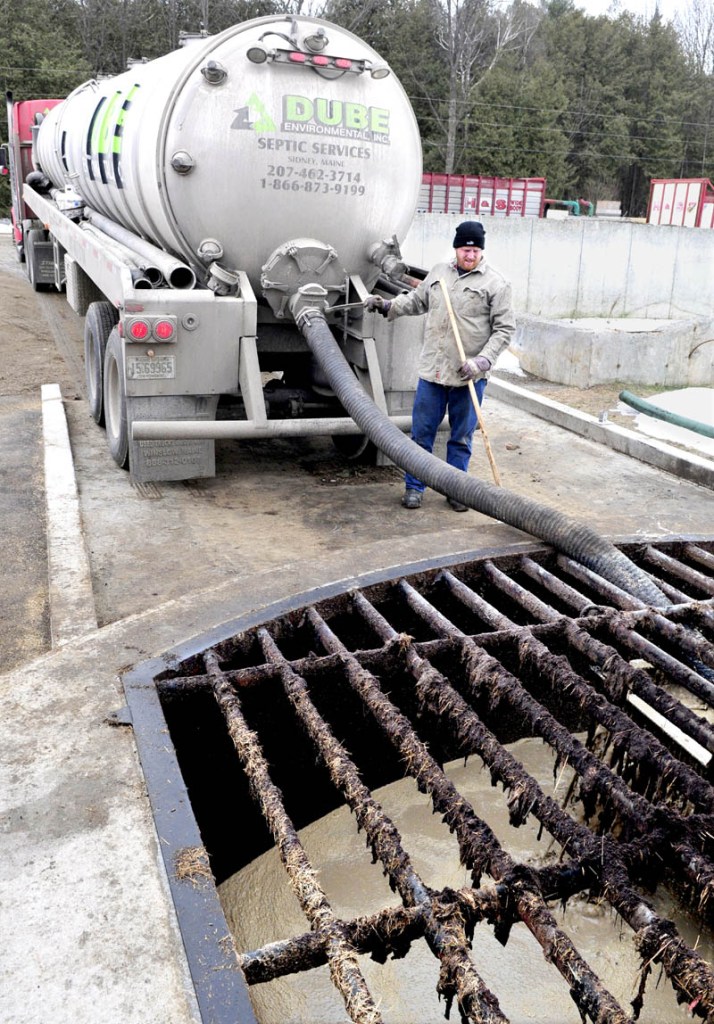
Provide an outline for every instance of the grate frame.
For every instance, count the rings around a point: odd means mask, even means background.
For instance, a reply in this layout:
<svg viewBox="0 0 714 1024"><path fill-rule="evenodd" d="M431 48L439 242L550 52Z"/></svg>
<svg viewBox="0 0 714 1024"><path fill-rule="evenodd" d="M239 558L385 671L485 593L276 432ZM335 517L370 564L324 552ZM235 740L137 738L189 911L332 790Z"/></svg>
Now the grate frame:
<svg viewBox="0 0 714 1024"><path fill-rule="evenodd" d="M319 633L321 616L317 610L352 595L398 586L415 616L450 630L425 606L418 587L440 574L463 573L464 566L487 567L492 583L514 603L525 602L526 613L546 615L539 625L518 625L521 634L530 636L532 646L549 640L558 628L568 629L563 620L570 605L569 622L583 623L595 618L610 601L621 605L612 615L614 626L649 613L637 610L637 603L582 567L568 565L568 582L554 586L543 566L559 556L543 545L523 544L515 548L480 550L423 561L341 581L281 601L231 621L129 671L122 678L162 854L203 1024L253 1024L255 1019L240 964L258 978L254 965L236 956L211 873L207 868L202 840L174 747L166 741L169 730L162 706L161 688L186 683L198 672L203 686L207 675L220 687L226 683L220 660L237 635L257 635L266 627L305 613ZM705 548L707 559L693 571L713 570L712 541L701 537L682 537L652 544L637 538L619 543L631 557L639 557L650 571L667 572L673 570L671 554L688 544ZM438 657L444 650L444 638L423 636L413 644L411 658ZM706 616L714 616L714 597L701 596L694 601L671 583L669 597L683 606L698 605ZM415 926L413 907L394 912L394 921L407 941ZM483 904L471 909L475 920L498 916L498 911L479 890L472 890ZM274 673L291 672L301 660L284 657L277 646L272 652ZM497 646L506 625L495 620L486 630ZM190 853L196 853L197 863L185 873L178 869ZM351 922L343 940L353 942L359 931L359 922ZM465 988L454 985L445 998L462 998ZM548 622L543 597L551 598L555 613ZM318 955L305 935L303 956ZM607 998L596 993L597 984L588 998L603 999L603 1007L608 1010ZM584 596L579 587L602 598L599 604ZM683 583L699 585L685 567ZM518 813L528 814L527 800L522 799ZM472 979L476 999L480 998L478 980ZM524 590L520 582L527 579L531 590ZM468 975L468 964L460 963Z"/></svg>

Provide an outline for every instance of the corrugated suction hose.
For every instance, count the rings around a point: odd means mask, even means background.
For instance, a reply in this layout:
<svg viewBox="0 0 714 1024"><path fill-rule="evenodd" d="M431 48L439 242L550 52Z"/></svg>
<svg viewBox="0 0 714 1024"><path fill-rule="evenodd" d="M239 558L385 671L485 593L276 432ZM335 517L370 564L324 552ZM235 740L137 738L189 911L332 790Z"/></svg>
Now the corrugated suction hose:
<svg viewBox="0 0 714 1024"><path fill-rule="evenodd" d="M324 371L335 394L345 409L371 441L395 463L433 489L491 517L515 527L546 542L647 604L660 607L666 606L669 602L650 577L613 545L590 528L551 508L480 480L454 468L421 448L401 432L377 407L358 382L335 340L323 315L317 310L307 309L298 316L298 325L318 363Z"/></svg>

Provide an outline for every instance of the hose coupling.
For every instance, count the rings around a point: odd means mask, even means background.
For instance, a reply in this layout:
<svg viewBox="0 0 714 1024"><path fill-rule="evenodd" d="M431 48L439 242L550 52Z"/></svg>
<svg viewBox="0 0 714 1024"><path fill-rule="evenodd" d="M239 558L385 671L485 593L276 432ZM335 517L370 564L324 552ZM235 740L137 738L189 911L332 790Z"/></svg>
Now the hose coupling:
<svg viewBox="0 0 714 1024"><path fill-rule="evenodd" d="M289 310L298 327L302 330L304 325L315 318L325 319L325 311L329 292L322 285L314 282L301 286L290 298L288 304Z"/></svg>

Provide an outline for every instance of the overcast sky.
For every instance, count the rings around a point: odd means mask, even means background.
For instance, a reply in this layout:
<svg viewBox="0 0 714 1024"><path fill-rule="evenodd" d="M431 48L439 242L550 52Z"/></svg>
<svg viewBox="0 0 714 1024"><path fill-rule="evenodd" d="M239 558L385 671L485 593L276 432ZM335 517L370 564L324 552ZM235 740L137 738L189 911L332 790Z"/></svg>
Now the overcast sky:
<svg viewBox="0 0 714 1024"><path fill-rule="evenodd" d="M636 15L649 18L654 14L657 4L661 14L666 21L670 21L678 11L684 11L688 5L688 0L615 0L621 10L630 11ZM609 13L613 0L575 0L576 5L592 16Z"/></svg>

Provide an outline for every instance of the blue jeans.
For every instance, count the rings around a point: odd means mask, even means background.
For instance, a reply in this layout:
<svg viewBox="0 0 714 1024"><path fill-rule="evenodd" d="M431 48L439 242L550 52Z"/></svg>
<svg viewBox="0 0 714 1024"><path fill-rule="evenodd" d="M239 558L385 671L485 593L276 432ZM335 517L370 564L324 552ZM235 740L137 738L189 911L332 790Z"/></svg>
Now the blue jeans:
<svg viewBox="0 0 714 1024"><path fill-rule="evenodd" d="M463 471L467 470L471 454L473 432L477 425L477 417L472 403L468 386L446 386L419 378L417 386L412 415L411 439L428 452L432 452L437 430L447 410L450 428L450 437L447 443L446 460L448 464ZM406 472L405 477L405 488L422 492L426 489L424 484ZM478 400L482 403L487 380L483 378L474 383Z"/></svg>

